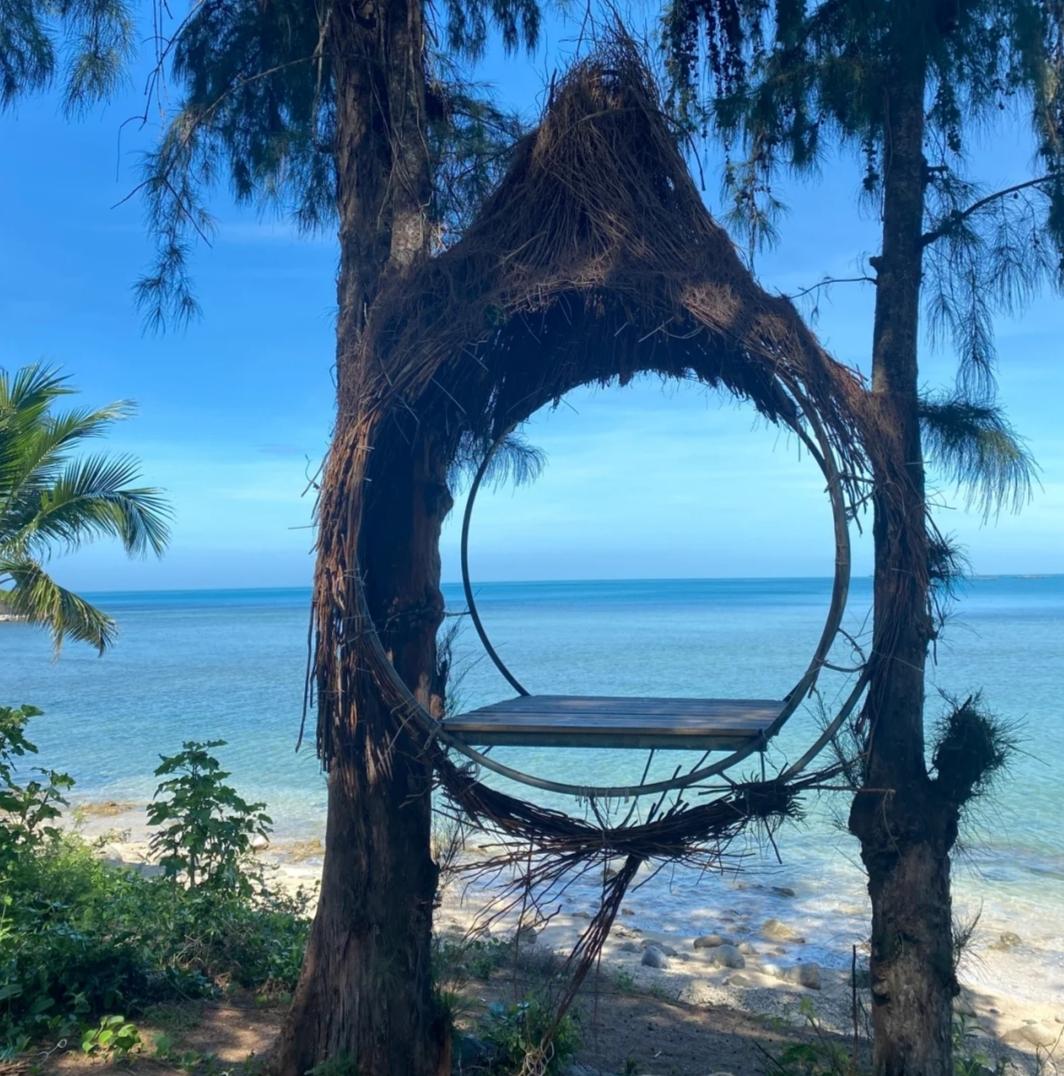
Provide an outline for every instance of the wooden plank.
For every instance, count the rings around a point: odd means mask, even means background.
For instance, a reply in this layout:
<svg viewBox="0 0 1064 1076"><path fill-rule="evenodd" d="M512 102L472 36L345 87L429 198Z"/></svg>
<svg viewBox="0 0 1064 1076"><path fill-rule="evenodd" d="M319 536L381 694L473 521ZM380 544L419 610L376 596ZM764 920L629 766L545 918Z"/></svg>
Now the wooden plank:
<svg viewBox="0 0 1064 1076"><path fill-rule="evenodd" d="M621 747L656 747L668 749L737 749L763 733L780 714L785 703L774 700L690 699L583 696L525 696L491 705L444 721L447 730L472 744L491 745Z"/></svg>

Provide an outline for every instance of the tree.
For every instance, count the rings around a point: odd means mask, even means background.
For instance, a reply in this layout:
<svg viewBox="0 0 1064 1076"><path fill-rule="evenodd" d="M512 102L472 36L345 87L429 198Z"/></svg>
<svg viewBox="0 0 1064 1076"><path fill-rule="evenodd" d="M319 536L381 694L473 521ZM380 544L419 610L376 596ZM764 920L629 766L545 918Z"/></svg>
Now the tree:
<svg viewBox="0 0 1064 1076"><path fill-rule="evenodd" d="M922 429L952 477L976 482L989 510L1009 496L1023 499L1029 480L1028 462L993 402L993 312L1018 308L1044 283L1060 286L1064 233L1064 7L1059 0L670 0L664 28L674 104L689 123L711 126L742 153L727 160L726 177L736 216L760 239L771 233L776 204L772 180L780 168L814 169L829 145L857 147L866 163L862 194L878 201L882 247L869 263L875 292L869 420L874 435L892 442L901 467L874 476L875 612L862 789L854 798L849 826L860 841L873 907L871 971L876 1073L939 1076L951 1072L951 1000L957 989L951 936L950 857L964 804L1003 760L1000 728L976 706L956 708L928 759L925 743L925 662L938 626L934 613L935 587L949 558L929 523ZM1010 106L1027 110L1036 139L1038 171L1003 190L983 192L964 176L968 132ZM921 304L933 331L949 333L958 352L958 386L942 400L920 399L918 350ZM703 62L714 77L709 94L701 95Z"/></svg>
<svg viewBox="0 0 1064 1076"><path fill-rule="evenodd" d="M129 456L112 457L96 454L72 460L71 454L83 441L102 435L112 424L130 414L130 405L121 401L95 410L81 409L55 413L54 403L72 392L65 377L46 367L31 364L12 375L0 369L0 588L4 609L50 629L57 652L66 635L96 646L101 653L114 640L115 624L110 617L55 581L44 568L45 561L56 548L67 551L100 537L118 537L128 554L162 553L168 539L168 510L159 490L131 485L138 480L138 463Z"/></svg>
<svg viewBox="0 0 1064 1076"><path fill-rule="evenodd" d="M0 7L0 110L13 104L23 95L51 87L58 79L62 85L64 109L69 113L76 113L109 96L120 79L134 48L134 20L126 0L14 0Z"/></svg>
<svg viewBox="0 0 1064 1076"><path fill-rule="evenodd" d="M445 42L450 55L474 55L483 47L490 21L499 27L507 48L535 40L539 16L535 0L452 0L439 26L422 0L269 0L216 0L196 5L161 49L160 68L168 64L183 96L149 164L143 185L159 257L139 288L150 321L160 325L195 313L188 261L191 242L212 227L206 199L216 175L226 173L236 198L287 213L308 230L336 225L339 242L337 345L338 414L333 444L343 446L360 419L360 338L383 280L403 274L450 238L469 201L491 180L516 132L515 123L459 79L434 42ZM430 971L432 918L437 872L430 853L431 770L409 733L394 731L374 684L347 659L343 713L329 733L327 830L321 894L301 977L274 1061L280 1074L300 1076L324 1062L348 1063L363 1076L424 1076L449 1070L449 1030L433 998ZM445 466L434 445L421 440L412 446L409 480L379 493L387 502L379 531L359 535L362 564L369 565L371 609L399 672L430 708L442 706L435 637L442 618L437 540L449 503ZM340 579L316 617L347 617L353 598L349 581ZM319 550L318 594L327 590L329 561ZM334 684L318 684L319 692L335 692Z"/></svg>

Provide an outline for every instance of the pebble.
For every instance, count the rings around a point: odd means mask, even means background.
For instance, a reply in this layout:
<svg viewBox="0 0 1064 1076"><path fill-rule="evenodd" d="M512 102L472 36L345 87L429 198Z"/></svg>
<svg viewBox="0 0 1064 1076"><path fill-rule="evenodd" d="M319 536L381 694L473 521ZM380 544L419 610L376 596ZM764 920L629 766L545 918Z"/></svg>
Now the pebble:
<svg viewBox="0 0 1064 1076"><path fill-rule="evenodd" d="M811 963L801 963L795 966L794 970L795 976L795 981L800 985L808 989L817 990L821 990L821 970L818 964L809 962Z"/></svg>
<svg viewBox="0 0 1064 1076"><path fill-rule="evenodd" d="M780 896L791 898L796 897L796 892L793 888L786 886L772 886L771 891Z"/></svg>
<svg viewBox="0 0 1064 1076"><path fill-rule="evenodd" d="M649 946L644 952L641 961L642 965L657 969L665 969L668 965L668 959L665 953L660 949L655 946Z"/></svg>
<svg viewBox="0 0 1064 1076"><path fill-rule="evenodd" d="M712 963L724 967L740 969L747 965L744 957L734 945L725 944L712 949L710 955Z"/></svg>
<svg viewBox="0 0 1064 1076"><path fill-rule="evenodd" d="M669 957L675 957L678 955L675 949L665 943L658 941L644 941L642 947L645 949L653 947L659 950Z"/></svg>
<svg viewBox="0 0 1064 1076"><path fill-rule="evenodd" d="M763 973L775 977L784 981L797 984L811 990L820 990L822 985L821 978L821 969L819 965L812 962L807 962L784 968L771 964L766 964L762 966Z"/></svg>
<svg viewBox="0 0 1064 1076"><path fill-rule="evenodd" d="M718 934L710 934L697 937L694 939L693 946L696 949L709 949L716 948L721 946L734 944L734 940L730 936L726 936Z"/></svg>
<svg viewBox="0 0 1064 1076"><path fill-rule="evenodd" d="M996 941L990 944L989 948L998 951L1007 951L1016 947L1023 943L1019 935L1011 931L1006 931L999 935Z"/></svg>
<svg viewBox="0 0 1064 1076"><path fill-rule="evenodd" d="M804 942L804 938L798 936L793 929L775 918L771 918L762 925L761 932L765 937L778 941Z"/></svg>

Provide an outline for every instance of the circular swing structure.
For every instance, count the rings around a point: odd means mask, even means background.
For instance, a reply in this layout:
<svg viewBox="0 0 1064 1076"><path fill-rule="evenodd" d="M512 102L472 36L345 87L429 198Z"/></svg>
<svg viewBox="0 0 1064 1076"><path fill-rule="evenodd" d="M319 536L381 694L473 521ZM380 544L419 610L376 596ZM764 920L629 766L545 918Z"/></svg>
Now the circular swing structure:
<svg viewBox="0 0 1064 1076"><path fill-rule="evenodd" d="M617 40L577 67L555 91L539 127L518 145L508 172L461 240L382 292L358 346L364 375L330 457L321 507L314 652L319 750L326 764L353 721L352 699L372 689L389 720L375 735L427 757L446 792L470 818L534 839L546 832L591 855L611 847L643 856L659 837L670 853L705 836L731 833L744 817L784 813L796 792L811 785L810 765L850 719L864 690L864 674L799 757L761 781L735 778L736 766L765 749L813 691L841 629L850 580L849 526L865 499L869 463L865 388L857 373L828 356L786 298L765 294L706 210L662 113L653 82L631 43ZM806 667L782 699L646 698L531 694L502 660L481 620L469 571L471 522L477 495L508 435L533 414L579 386L627 382L641 373L694 381L752 403L762 418L790 432L822 473L833 519L835 572L826 620ZM397 669L395 626L414 614L395 603L382 578L403 568L395 557L436 558L436 583L420 582L422 635L442 621L437 541L456 468L472 475L460 533L463 582L468 614L482 645L516 695L464 714L447 715ZM486 771L538 791L596 802L682 793L693 786L715 800L684 811L684 837L661 828L642 832L638 854L623 826L611 830L519 799L479 780ZM641 782L622 785L578 785L510 767L489 752L493 746L632 749L650 752ZM662 780L647 780L654 752L671 750L702 753L697 763ZM379 536L385 519L422 544L413 553L395 553Z"/></svg>

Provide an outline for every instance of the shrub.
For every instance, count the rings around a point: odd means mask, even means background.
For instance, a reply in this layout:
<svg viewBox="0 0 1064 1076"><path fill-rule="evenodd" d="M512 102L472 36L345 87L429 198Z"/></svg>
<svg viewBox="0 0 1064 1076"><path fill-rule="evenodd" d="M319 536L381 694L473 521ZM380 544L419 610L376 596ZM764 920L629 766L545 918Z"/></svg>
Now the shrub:
<svg viewBox="0 0 1064 1076"><path fill-rule="evenodd" d="M265 803L247 803L226 780L230 775L210 752L226 744L224 739L204 742L186 741L180 753L163 757L154 774L168 778L158 785L154 800L147 808L148 822L157 829L151 840L151 849L169 878L187 881L188 887L235 891L246 898L252 895L255 882L261 882L261 874L253 868L252 843L256 836L266 837L272 820L265 812Z"/></svg>
<svg viewBox="0 0 1064 1076"><path fill-rule="evenodd" d="M492 1072L502 1076L521 1070L527 1054L540 1046L554 1019L554 1009L541 998L532 998L509 1006L497 1002L489 1007L483 1039L493 1048ZM566 1014L559 1023L550 1041L545 1059L546 1064L542 1071L549 1076L561 1072L579 1047L579 1033L575 1015Z"/></svg>
<svg viewBox="0 0 1064 1076"><path fill-rule="evenodd" d="M45 1035L83 1038L97 1031L115 1030L99 1022L119 1012L134 1015L153 1003L170 999L211 996L235 985L271 995L291 990L298 976L308 929L305 895L288 896L270 887L252 864L238 824L237 840L227 843L230 829L212 830L212 841L192 852L177 841L175 833L195 833L196 817L190 817L187 828L180 812L169 820L175 869L157 878L103 862L94 846L49 824L56 801L51 780L19 786L10 757L34 752L23 731L32 711L0 711L22 715L2 726L0 782L14 803L35 802L46 809L0 814L0 845L9 855L1 869L3 896L0 900L0 1059L12 1056ZM224 782L224 771L196 760L199 777L208 776L184 801L190 812L205 812L215 820L220 811L211 804L209 791ZM224 813L241 809L223 789ZM194 855L197 865L191 878L180 859ZM191 770L178 762L170 772L189 779ZM259 827L267 822L255 805L247 805ZM181 757L213 745L186 745Z"/></svg>

